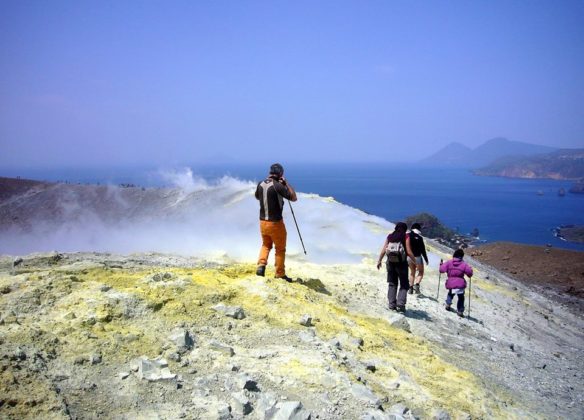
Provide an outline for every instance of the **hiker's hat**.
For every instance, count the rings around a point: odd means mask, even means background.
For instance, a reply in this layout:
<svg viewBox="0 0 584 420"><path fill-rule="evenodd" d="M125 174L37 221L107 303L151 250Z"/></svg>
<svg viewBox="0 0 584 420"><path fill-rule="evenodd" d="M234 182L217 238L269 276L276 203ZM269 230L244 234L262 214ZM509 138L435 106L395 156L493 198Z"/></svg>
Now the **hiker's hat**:
<svg viewBox="0 0 584 420"><path fill-rule="evenodd" d="M282 165L278 163L274 163L270 168L270 175L275 175L280 176L284 173L284 169Z"/></svg>

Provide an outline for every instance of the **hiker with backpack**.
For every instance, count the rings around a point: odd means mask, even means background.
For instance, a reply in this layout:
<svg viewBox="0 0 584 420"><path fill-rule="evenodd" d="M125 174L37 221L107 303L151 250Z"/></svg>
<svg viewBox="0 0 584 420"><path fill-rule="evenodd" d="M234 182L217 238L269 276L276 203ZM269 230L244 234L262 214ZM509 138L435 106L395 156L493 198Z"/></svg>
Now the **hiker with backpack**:
<svg viewBox="0 0 584 420"><path fill-rule="evenodd" d="M472 277L473 273L472 267L463 261L464 253L463 249L457 249L453 254L453 258L444 263L441 264L439 268L440 273L446 273L447 275L445 286L448 292L445 304L445 309L448 311L452 311L451 307L454 296L457 295L457 314L460 318L464 316L464 312L465 290L467 283L464 276Z"/></svg>
<svg viewBox="0 0 584 420"><path fill-rule="evenodd" d="M411 294L415 293L420 295L420 284L424 275L424 260L428 266L428 258L423 238L421 234L421 227L419 223L413 223L409 235L412 252L414 256L414 259L408 257L409 271L410 269L409 282L409 293Z"/></svg>
<svg viewBox="0 0 584 420"><path fill-rule="evenodd" d="M376 268L380 270L384 255L387 257L386 265L387 269L388 295L388 301L389 309L404 313L407 299L407 293L409 288L408 269L407 257L414 259L414 255L411 249L409 234L407 232L407 225L402 222L398 222L395 226L394 231L388 235L381 250Z"/></svg>

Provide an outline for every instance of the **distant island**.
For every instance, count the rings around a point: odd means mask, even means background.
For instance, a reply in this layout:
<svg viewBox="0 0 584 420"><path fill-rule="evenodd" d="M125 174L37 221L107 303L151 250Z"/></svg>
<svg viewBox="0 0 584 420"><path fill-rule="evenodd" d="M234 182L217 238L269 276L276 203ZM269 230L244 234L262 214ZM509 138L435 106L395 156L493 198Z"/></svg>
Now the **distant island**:
<svg viewBox="0 0 584 420"><path fill-rule="evenodd" d="M584 179L584 149L561 149L554 152L532 156L510 156L501 158L482 168L476 169L472 172L477 175L486 176L496 176L518 178L540 178L562 180L579 180ZM571 190L571 192L578 192L579 188Z"/></svg>
<svg viewBox="0 0 584 420"><path fill-rule="evenodd" d="M436 167L447 167L476 169L489 165L499 159L510 156L530 156L548 153L558 150L557 148L510 140L502 137L498 137L489 140L476 148L472 149L460 143L455 142L451 143L432 155L420 161L421 164Z"/></svg>
<svg viewBox="0 0 584 420"><path fill-rule="evenodd" d="M492 139L473 149L456 142L451 143L432 155L420 161L419 164L435 167L464 168L471 170L473 174L480 176L491 176L515 178L568 180L577 181L569 190L570 193L584 193L584 149L561 149L522 142L514 141L499 137ZM558 192L561 196L565 195L565 190L561 189Z"/></svg>

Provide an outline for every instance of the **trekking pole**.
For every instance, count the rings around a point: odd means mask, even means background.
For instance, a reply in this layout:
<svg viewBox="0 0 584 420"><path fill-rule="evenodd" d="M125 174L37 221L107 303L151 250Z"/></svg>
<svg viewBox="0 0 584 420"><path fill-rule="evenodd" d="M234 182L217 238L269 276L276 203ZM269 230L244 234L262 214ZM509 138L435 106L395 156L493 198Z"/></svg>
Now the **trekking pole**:
<svg viewBox="0 0 584 420"><path fill-rule="evenodd" d="M472 283L472 277L470 277L469 280L469 292L468 307L469 309L468 314L468 318L470 318L471 308L471 301Z"/></svg>
<svg viewBox="0 0 584 420"><path fill-rule="evenodd" d="M288 201L293 217L297 230L304 252L305 255L308 255L307 254L302 238L297 222L295 216L292 206L290 201Z"/></svg>
<svg viewBox="0 0 584 420"><path fill-rule="evenodd" d="M443 273L439 272L439 274L438 287L436 300L438 301L439 295L440 286L441 274ZM441 258L440 263L441 266L443 262L443 261ZM469 306L470 308L470 305Z"/></svg>

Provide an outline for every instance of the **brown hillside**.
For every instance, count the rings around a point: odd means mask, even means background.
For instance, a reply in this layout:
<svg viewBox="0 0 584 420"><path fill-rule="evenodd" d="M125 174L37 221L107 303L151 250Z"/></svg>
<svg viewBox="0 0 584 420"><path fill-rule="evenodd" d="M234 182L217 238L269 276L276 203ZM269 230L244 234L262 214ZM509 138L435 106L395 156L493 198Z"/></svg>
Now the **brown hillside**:
<svg viewBox="0 0 584 420"><path fill-rule="evenodd" d="M475 259L492 266L525 283L556 291L563 295L568 295L584 300L584 256L583 252L504 242L497 243L487 244L473 249L470 253Z"/></svg>

